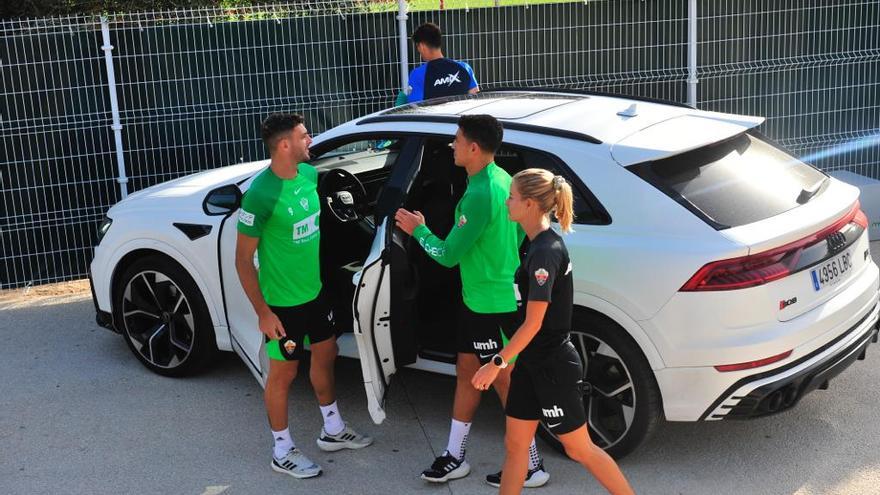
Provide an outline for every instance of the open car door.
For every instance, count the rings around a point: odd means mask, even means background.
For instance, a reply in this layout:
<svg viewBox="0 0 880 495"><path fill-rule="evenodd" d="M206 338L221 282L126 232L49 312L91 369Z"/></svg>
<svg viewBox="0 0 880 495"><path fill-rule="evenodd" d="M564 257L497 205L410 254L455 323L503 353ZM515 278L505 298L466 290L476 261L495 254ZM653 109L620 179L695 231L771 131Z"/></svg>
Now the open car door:
<svg viewBox="0 0 880 495"><path fill-rule="evenodd" d="M391 298L390 281L390 266L384 260L386 232L390 218L386 218L379 227L370 253L361 272L355 275L356 290L353 302L354 330L365 386L370 416L377 425L385 420L384 402L391 376L396 372L390 329Z"/></svg>
<svg viewBox="0 0 880 495"><path fill-rule="evenodd" d="M404 200L413 178L417 172L422 152L420 140L411 140L403 150L399 164L386 185L377 204L377 226L373 244L360 272L354 275L355 292L353 300L354 333L362 369L369 413L376 424L381 424L385 418L384 405L391 378L399 368L414 363L417 358L417 343L415 325L418 320L416 312L417 276L407 254L407 245L412 243L407 235L394 226L394 213Z"/></svg>

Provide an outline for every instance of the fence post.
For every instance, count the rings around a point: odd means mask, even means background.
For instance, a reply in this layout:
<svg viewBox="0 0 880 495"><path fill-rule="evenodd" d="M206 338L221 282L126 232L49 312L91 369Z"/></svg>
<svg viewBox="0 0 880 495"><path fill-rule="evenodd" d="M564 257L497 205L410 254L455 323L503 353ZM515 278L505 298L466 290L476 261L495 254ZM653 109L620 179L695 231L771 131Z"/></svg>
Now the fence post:
<svg viewBox="0 0 880 495"><path fill-rule="evenodd" d="M406 91L408 83L408 53L407 20L408 20L406 0L398 0L398 12L397 16L399 32L400 71L401 75L401 89Z"/></svg>
<svg viewBox="0 0 880 495"><path fill-rule="evenodd" d="M103 46L101 47L104 52L108 80L107 84L110 98L112 117L112 123L111 128L114 132L115 143L118 173L117 181L120 186L121 198L125 198L128 194L128 190L127 186L128 180L126 173L123 147L122 140L122 127L120 117L116 90L115 75L112 54L113 47L110 43L109 24L107 16L100 16Z"/></svg>
<svg viewBox="0 0 880 495"><path fill-rule="evenodd" d="M696 0L688 0L688 77L687 81L688 89L687 103L696 109L697 103L697 85L698 81L697 74L697 7Z"/></svg>

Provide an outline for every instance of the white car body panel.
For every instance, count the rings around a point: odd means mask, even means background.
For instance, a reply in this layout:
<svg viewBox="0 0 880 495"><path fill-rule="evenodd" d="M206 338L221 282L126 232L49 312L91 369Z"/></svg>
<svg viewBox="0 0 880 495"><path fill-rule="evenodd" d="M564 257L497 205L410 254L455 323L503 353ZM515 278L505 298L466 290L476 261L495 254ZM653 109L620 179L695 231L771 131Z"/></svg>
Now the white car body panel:
<svg viewBox="0 0 880 495"><path fill-rule="evenodd" d="M611 148L611 153L615 161L621 165L626 166L651 160L658 160L697 148L707 143L718 142L743 132L760 124L765 119L741 120L732 121L706 116L682 115L646 127L614 144Z"/></svg>

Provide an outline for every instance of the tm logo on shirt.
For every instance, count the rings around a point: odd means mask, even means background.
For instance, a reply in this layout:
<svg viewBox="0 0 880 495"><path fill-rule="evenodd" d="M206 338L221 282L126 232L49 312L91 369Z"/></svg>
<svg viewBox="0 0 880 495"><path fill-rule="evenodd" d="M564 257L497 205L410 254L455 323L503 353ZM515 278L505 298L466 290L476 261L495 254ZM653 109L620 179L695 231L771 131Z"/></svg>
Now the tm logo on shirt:
<svg viewBox="0 0 880 495"><path fill-rule="evenodd" d="M314 235L318 233L319 229L318 223L319 213L316 213L293 225L293 241L298 244L310 240Z"/></svg>
<svg viewBox="0 0 880 495"><path fill-rule="evenodd" d="M459 77L461 71L459 71L454 74L449 74L445 77L435 80L434 86L447 85L445 86L450 87L456 82L460 83L462 82Z"/></svg>

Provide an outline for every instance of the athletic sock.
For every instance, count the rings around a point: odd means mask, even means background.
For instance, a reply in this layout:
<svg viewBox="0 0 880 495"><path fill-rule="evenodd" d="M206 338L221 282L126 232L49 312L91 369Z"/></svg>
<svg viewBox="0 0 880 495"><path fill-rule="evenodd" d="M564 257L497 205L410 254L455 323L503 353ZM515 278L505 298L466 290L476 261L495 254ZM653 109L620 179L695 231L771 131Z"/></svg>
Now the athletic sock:
<svg viewBox="0 0 880 495"><path fill-rule="evenodd" d="M273 454L276 459L282 459L295 445L288 428L283 429L285 430L277 431L272 431L274 442Z"/></svg>
<svg viewBox="0 0 880 495"><path fill-rule="evenodd" d="M321 413L324 421L324 431L331 436L336 435L343 431L344 427L345 427L338 409L337 402L336 401L326 406L320 406Z"/></svg>
<svg viewBox="0 0 880 495"><path fill-rule="evenodd" d="M452 456L459 460L464 458L466 450L466 446L470 428L473 423L467 422L468 423L462 422L452 419L450 432L447 449L447 452Z"/></svg>
<svg viewBox="0 0 880 495"><path fill-rule="evenodd" d="M529 448L529 463L528 468L530 471L535 469L539 466L540 462L540 458L538 454L537 448L534 437Z"/></svg>

